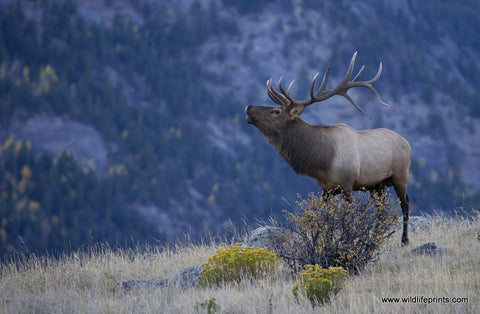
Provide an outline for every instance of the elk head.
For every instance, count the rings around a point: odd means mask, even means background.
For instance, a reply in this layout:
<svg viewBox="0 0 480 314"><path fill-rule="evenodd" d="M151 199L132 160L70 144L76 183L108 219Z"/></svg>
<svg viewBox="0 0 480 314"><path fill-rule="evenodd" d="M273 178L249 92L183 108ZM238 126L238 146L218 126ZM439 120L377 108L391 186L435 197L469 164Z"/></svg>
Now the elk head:
<svg viewBox="0 0 480 314"><path fill-rule="evenodd" d="M377 91L371 85L379 79L382 71L382 64L381 62L376 75L369 81L358 81L359 76L363 71L366 66L362 66L356 76L350 81L352 75L357 52L354 52L347 71L343 79L338 86L332 89L327 88L327 84L331 68L330 66L325 73L319 89L315 93L314 90L319 73L314 76L310 89L310 99L300 101L294 99L289 95L294 82L293 80L286 91L282 85L282 79L279 80L279 88L280 92L274 89L272 85L272 79L267 80L267 91L270 98L282 107L250 106L246 107L247 122L254 125L267 137L276 133L298 119L299 115L303 112L304 108L314 103L320 102L329 98L335 95L339 95L344 97L358 110L364 114L366 114L347 93L350 88L357 87L363 87L367 88L373 92L380 103L388 107L386 103L382 101Z"/></svg>

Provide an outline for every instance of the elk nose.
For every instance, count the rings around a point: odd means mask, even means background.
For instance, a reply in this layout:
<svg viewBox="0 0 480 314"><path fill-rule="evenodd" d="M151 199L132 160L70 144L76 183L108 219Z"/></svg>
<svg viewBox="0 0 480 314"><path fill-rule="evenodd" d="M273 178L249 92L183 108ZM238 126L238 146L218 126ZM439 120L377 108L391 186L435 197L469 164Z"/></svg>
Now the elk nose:
<svg viewBox="0 0 480 314"><path fill-rule="evenodd" d="M248 111L251 106L252 105L249 105L245 107L245 113L248 113Z"/></svg>

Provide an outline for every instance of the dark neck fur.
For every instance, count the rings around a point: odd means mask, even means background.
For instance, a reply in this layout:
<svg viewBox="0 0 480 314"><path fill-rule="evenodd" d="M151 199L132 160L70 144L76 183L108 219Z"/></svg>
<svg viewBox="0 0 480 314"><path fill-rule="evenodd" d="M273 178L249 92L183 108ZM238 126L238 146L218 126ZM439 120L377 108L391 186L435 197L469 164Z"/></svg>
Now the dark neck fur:
<svg viewBox="0 0 480 314"><path fill-rule="evenodd" d="M310 175L314 169L322 168L327 169L329 165L328 160L328 155L331 154L329 146L324 140L324 136L322 136L323 126L312 126L298 118L287 125L288 126L279 133L269 138L269 142L276 150L289 164L296 173Z"/></svg>

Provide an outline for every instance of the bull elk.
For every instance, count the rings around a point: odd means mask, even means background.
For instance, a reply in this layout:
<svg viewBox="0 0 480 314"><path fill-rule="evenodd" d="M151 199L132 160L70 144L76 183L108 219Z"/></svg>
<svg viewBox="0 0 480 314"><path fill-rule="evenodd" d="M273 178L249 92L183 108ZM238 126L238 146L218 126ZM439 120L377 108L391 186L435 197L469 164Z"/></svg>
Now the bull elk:
<svg viewBox="0 0 480 314"><path fill-rule="evenodd" d="M358 131L344 124L328 126L308 124L299 117L305 107L337 95L343 96L360 112L365 113L346 92L352 87L365 87L373 92L381 104L386 105L372 85L379 79L382 69L381 62L376 75L370 81L357 81L365 66L359 70L357 75L350 82L357 53L355 51L345 76L338 86L333 89L326 88L331 67L326 71L319 89L314 93L318 73L314 76L310 89L310 99L301 101L293 99L290 93L293 83L285 91L280 78L279 91L273 88L271 79L267 81L267 91L270 98L281 107L251 106L246 107L247 122L256 126L266 139L289 164L296 173L314 178L321 188L323 197L341 192L345 200L351 201L353 191L368 189L372 195L376 193L384 196L385 186L393 186L400 201L403 217L402 245L408 244L409 199L407 193L407 185L411 156L411 148L408 142L396 132L383 128Z"/></svg>

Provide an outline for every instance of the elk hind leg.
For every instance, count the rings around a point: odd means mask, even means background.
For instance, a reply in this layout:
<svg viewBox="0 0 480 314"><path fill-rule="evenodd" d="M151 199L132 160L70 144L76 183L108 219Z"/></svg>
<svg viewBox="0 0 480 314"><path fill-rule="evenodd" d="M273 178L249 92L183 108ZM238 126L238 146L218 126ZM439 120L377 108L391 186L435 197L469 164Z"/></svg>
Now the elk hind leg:
<svg viewBox="0 0 480 314"><path fill-rule="evenodd" d="M394 182L394 188L396 192L398 198L399 198L402 211L403 219L403 228L401 244L404 246L409 244L408 233L409 211L409 198L407 194L406 188L406 184L395 184Z"/></svg>

